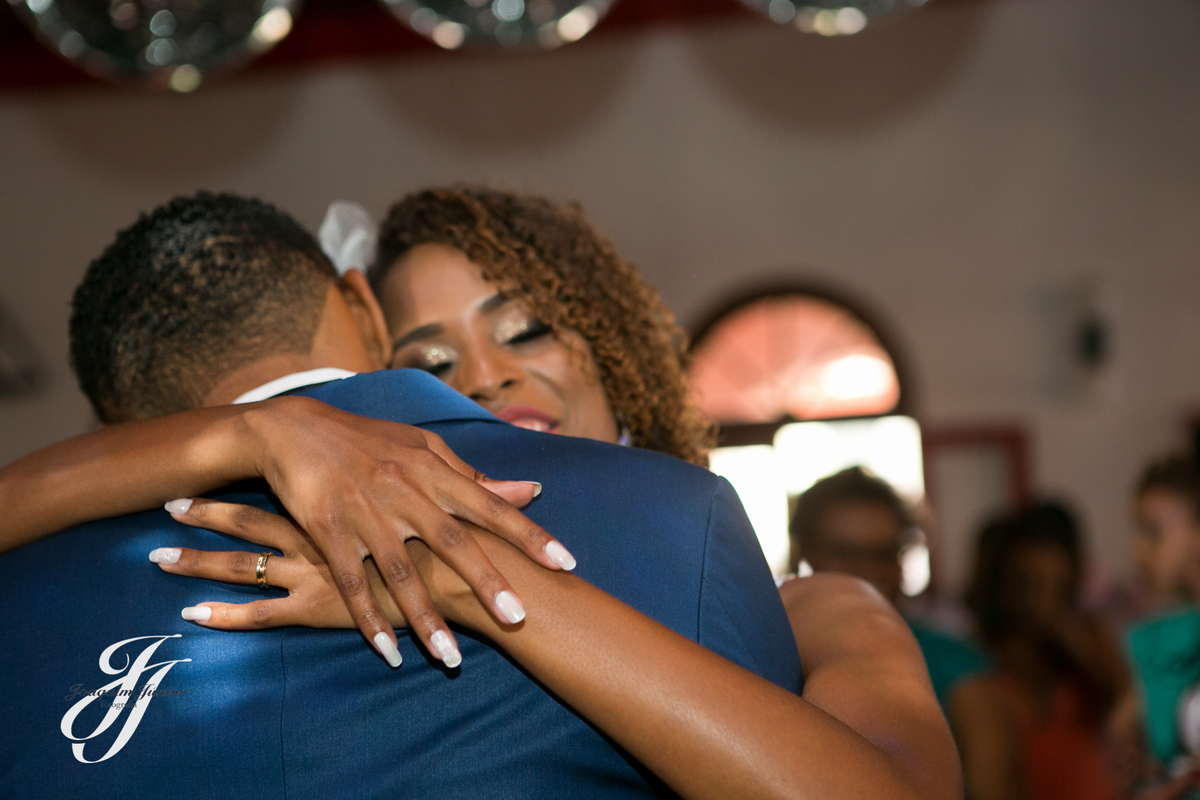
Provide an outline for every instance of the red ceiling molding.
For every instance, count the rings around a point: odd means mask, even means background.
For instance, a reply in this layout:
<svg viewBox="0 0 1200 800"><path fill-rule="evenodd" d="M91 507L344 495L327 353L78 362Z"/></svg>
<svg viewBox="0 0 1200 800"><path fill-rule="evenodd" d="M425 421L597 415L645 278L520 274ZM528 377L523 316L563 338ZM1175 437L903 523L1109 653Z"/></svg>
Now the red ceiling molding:
<svg viewBox="0 0 1200 800"><path fill-rule="evenodd" d="M241 71L246 73L336 59L438 52L445 57L462 57L463 53L447 53L407 28L374 0L306 0L290 35L271 51ZM106 85L59 57L42 45L17 17L7 3L0 3L0 90L31 89L83 84ZM736 0L619 0L588 39L633 26L667 22L727 18L757 18Z"/></svg>

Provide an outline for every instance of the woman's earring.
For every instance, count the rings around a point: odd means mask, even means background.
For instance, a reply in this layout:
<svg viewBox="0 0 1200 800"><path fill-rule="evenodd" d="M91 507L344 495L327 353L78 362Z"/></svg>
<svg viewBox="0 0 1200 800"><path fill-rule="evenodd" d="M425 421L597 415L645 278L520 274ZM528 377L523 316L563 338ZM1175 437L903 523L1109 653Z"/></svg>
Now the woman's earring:
<svg viewBox="0 0 1200 800"><path fill-rule="evenodd" d="M629 446L631 441L631 433L628 426L622 425L617 443L622 446Z"/></svg>

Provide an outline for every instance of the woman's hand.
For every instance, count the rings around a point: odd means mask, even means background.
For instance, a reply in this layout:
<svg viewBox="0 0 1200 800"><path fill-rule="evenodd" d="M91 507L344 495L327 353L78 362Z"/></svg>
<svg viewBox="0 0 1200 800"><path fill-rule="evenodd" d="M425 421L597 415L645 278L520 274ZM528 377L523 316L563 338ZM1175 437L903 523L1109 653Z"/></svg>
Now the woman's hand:
<svg viewBox="0 0 1200 800"><path fill-rule="evenodd" d="M271 598L240 604L206 602L182 610L183 618L207 627L225 630L256 630L288 626L355 629L355 622L338 592L332 570L308 534L287 517L252 506L197 499L188 514L178 515L181 522L226 534L279 551L262 561L263 554L243 551L216 552L166 547L153 550L148 557L168 573L237 584L257 584L259 564L263 563L263 579L268 587L288 590L287 598ZM441 613L454 614L456 622L472 621L474 629L509 627L507 620L498 625L461 577L419 540L413 539L405 546L417 573L431 594L431 602ZM411 627L429 651L451 668L461 664L461 656L451 631L425 620L411 623L389 595L386 584L370 558L363 563L370 593L375 597L392 628ZM374 642L391 667L401 665L397 648L389 638ZM474 537L484 531L468 524L469 535ZM463 616L463 609L474 610Z"/></svg>
<svg viewBox="0 0 1200 800"><path fill-rule="evenodd" d="M302 626L316 628L355 628L355 622L337 590L329 565L309 536L288 518L250 506L197 499L185 523L224 533L282 552L267 557L263 577L269 587L288 590L288 597L264 599L243 604L211 602L183 609L184 618L208 627L226 630L255 630L287 626ZM154 550L149 558L169 573L230 583L255 585L261 555L246 551L214 552L169 547ZM413 628L426 647L449 667L457 667L462 660L452 635L442 628ZM370 586L392 628L409 627L408 622L389 596L382 578L369 559L364 566ZM400 658L395 646L388 643L375 642L391 666L399 666ZM425 563L434 560L418 555L416 560Z"/></svg>
<svg viewBox="0 0 1200 800"><path fill-rule="evenodd" d="M360 417L304 397L273 399L248 408L243 420L253 461L251 473L263 476L326 563L333 582L357 626L380 649L395 650L395 635L371 589L363 559L371 556L395 605L423 638L445 627L403 543L419 538L466 582L499 622L515 623L525 616L522 602L463 526L470 522L507 540L540 565L554 570L574 568L574 559L561 544L519 512L511 501L525 505L540 491L539 483L491 481L460 460L437 435L412 426ZM167 505L177 521L209 527L203 505L190 505L186 500Z"/></svg>

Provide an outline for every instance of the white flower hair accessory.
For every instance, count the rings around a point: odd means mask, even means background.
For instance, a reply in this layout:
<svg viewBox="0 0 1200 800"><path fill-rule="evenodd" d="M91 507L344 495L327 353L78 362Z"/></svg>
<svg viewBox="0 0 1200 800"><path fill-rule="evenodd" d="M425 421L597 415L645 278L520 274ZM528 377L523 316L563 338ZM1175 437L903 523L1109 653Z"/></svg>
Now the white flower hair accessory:
<svg viewBox="0 0 1200 800"><path fill-rule="evenodd" d="M354 202L338 200L331 203L318 231L318 237L322 250L329 258L340 276L352 269L366 270L374 257L378 234L378 227L366 209Z"/></svg>

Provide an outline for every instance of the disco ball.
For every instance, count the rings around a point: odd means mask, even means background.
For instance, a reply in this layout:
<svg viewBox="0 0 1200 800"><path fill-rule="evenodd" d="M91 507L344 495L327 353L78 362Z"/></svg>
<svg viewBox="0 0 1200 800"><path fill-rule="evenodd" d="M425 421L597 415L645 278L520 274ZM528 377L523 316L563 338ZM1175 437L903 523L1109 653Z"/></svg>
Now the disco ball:
<svg viewBox="0 0 1200 800"><path fill-rule="evenodd" d="M31 0L8 0L45 45L92 74L108 80L182 92L193 91L212 72L228 69L270 49L289 33L301 0Z"/></svg>
<svg viewBox="0 0 1200 800"><path fill-rule="evenodd" d="M742 0L743 3L779 24L793 26L804 32L827 36L851 35L860 32L869 24L885 18L894 17L925 4L928 0Z"/></svg>
<svg viewBox="0 0 1200 800"><path fill-rule="evenodd" d="M456 49L463 46L512 48L532 45L550 49L583 38L605 15L614 0L485 0L381 0L390 11L415 31L446 49Z"/></svg>

